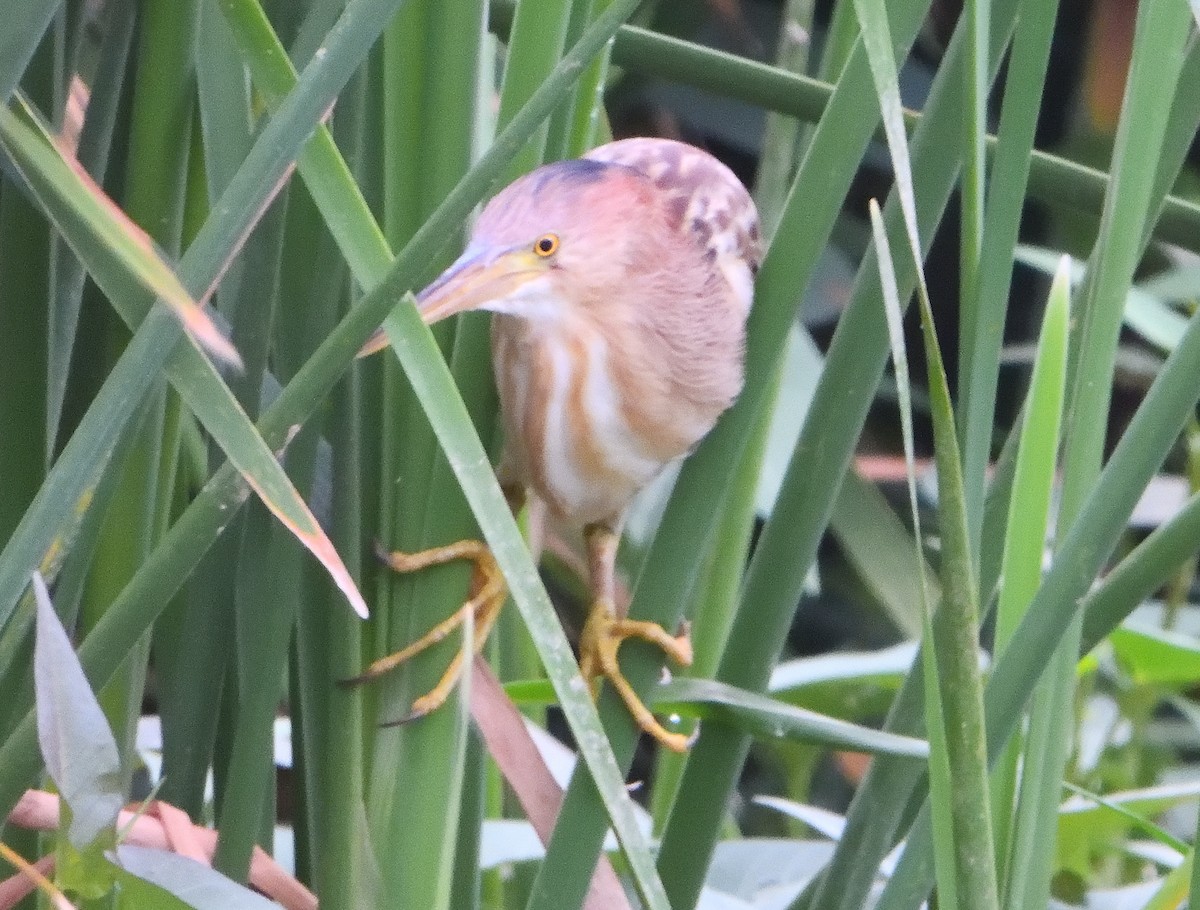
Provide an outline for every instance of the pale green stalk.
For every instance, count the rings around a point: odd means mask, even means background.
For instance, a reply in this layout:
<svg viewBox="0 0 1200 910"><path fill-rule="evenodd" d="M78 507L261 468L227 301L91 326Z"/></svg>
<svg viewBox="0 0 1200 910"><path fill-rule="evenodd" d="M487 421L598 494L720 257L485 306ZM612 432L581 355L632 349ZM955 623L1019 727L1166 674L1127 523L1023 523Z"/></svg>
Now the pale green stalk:
<svg viewBox="0 0 1200 910"><path fill-rule="evenodd" d="M1004 550L1001 591L996 616L994 654L1002 655L1040 583L1055 480L1065 387L1070 288L1068 260L1064 257L1050 294L1022 424ZM1044 872L1045 831L1034 826L1049 825L1056 814L1054 807L1042 804L1037 784L1045 780L1056 783L1059 767L1045 756L1047 749L1069 741L1062 735L1063 707L1070 708L1069 687L1064 690L1056 678L1049 676L1033 713L1033 730L1028 738L1016 735L993 773L993 803L997 829L997 857L1001 869L1006 906L1018 908L1050 882ZM1020 801L1016 801L1019 762L1023 743L1027 743ZM1073 673L1074 653L1063 649L1066 672ZM1057 800L1057 787L1052 785L1047 795ZM1016 842L1010 839L1016 817Z"/></svg>

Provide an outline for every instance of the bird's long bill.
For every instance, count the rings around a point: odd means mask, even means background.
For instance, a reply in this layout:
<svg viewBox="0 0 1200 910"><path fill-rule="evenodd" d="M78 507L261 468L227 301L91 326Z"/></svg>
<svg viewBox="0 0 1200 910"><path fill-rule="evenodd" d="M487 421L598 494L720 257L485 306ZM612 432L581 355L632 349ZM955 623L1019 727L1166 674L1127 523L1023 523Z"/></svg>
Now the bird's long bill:
<svg viewBox="0 0 1200 910"><path fill-rule="evenodd" d="M426 324L432 324L455 314L481 307L488 303L508 296L522 285L544 273L544 262L529 249L523 248L499 252L468 250L435 280L417 295L417 308ZM374 353L387 346L386 336L381 328L360 350L359 357Z"/></svg>
<svg viewBox="0 0 1200 910"><path fill-rule="evenodd" d="M417 296L417 309L426 323L431 324L458 313L482 307L488 303L507 297L524 284L545 272L544 262L527 248L499 252L469 250Z"/></svg>

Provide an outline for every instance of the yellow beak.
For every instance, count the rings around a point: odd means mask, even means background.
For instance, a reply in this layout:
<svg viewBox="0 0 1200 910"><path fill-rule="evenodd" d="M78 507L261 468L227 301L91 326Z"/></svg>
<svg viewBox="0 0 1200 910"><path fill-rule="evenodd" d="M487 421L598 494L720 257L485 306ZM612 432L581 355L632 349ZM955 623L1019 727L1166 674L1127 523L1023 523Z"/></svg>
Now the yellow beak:
<svg viewBox="0 0 1200 910"><path fill-rule="evenodd" d="M526 246L499 252L468 250L435 280L417 295L417 308L426 324L432 324L455 314L481 307L490 302L504 298L526 283L545 273L545 262ZM365 357L387 347L386 336L381 328L360 350L358 356Z"/></svg>
<svg viewBox="0 0 1200 910"><path fill-rule="evenodd" d="M528 248L523 247L497 253L468 251L416 297L418 310L426 324L432 324L452 315L484 306L488 303L507 297L523 285L545 273L545 262Z"/></svg>

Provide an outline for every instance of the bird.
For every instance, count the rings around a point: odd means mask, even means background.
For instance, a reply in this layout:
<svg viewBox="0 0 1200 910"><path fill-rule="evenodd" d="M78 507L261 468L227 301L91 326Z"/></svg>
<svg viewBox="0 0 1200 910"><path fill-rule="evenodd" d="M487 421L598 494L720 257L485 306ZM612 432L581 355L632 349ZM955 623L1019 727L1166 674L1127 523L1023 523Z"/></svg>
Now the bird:
<svg viewBox="0 0 1200 910"><path fill-rule="evenodd" d="M516 179L488 202L475 222L463 254L415 298L427 324L467 311L491 312L491 352L505 439L496 475L514 512L532 495L543 503L551 519L584 535L592 603L579 640L579 666L594 699L603 679L612 684L640 729L677 753L689 749L690 737L666 729L640 699L619 669L618 648L631 637L649 642L679 665L690 666L693 652L686 626L671 635L661 625L620 616L615 599L615 561L624 517L635 494L695 448L740 393L744 376L745 329L761 254L759 218L749 193L730 169L707 152L680 141L638 136L601 145L577 159L552 162ZM476 651L481 648L506 598L502 574L482 541L461 541L413 554L380 550L380 557L399 573L464 558L476 563L474 594L459 610L401 651L376 661L351 683L377 678L453 632L473 613ZM462 671L461 651L432 690L414 701L407 720L427 714L444 703Z"/></svg>

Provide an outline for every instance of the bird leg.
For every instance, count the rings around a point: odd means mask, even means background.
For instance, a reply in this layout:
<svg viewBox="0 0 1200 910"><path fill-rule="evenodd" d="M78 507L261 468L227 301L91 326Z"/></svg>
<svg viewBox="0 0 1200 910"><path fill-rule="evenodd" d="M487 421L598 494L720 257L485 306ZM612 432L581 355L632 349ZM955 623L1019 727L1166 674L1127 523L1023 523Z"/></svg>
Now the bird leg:
<svg viewBox="0 0 1200 910"><path fill-rule="evenodd" d="M471 560L475 566L472 581L472 595L461 607L418 639L401 650L374 661L359 676L344 681L343 685L357 685L377 679L445 638L465 623L468 616L474 619L473 653L480 653L506 599L506 585L500 569L486 544L478 540L463 540L451 544L410 554L398 551L388 552L377 544L377 556L395 572L408 573L462 559ZM460 678L463 668L463 650L459 649L445 671L433 689L414 700L408 716L384 725L392 726L425 716L443 704Z"/></svg>
<svg viewBox="0 0 1200 910"><path fill-rule="evenodd" d="M617 615L614 598L614 575L618 537L609 527L592 525L585 529L591 587L594 599L580 639L580 668L594 698L598 695L599 678L603 677L612 684L640 728L673 751L686 752L691 743L686 735L669 731L653 716L621 672L617 657L620 644L628 638L637 638L657 646L677 663L686 667L692 663L693 654L689 635L685 627L677 636L670 636L660 624L628 619Z"/></svg>

